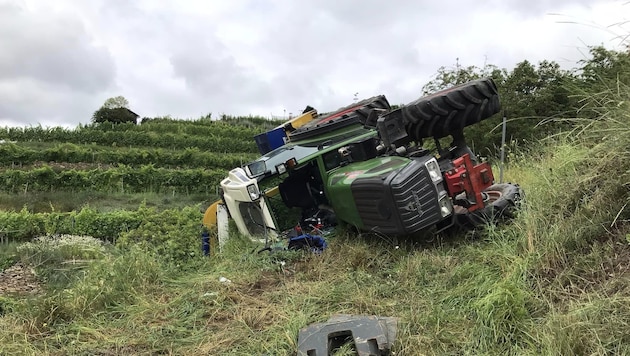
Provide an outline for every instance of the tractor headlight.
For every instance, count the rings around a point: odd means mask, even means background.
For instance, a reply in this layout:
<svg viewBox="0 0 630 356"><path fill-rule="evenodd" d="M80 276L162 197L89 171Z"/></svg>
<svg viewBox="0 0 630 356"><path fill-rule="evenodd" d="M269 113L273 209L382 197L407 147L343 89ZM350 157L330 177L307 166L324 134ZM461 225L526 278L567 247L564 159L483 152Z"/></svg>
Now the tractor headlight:
<svg viewBox="0 0 630 356"><path fill-rule="evenodd" d="M439 165L436 159L432 158L425 163L425 167L426 167L433 182L436 183L441 182L443 180Z"/></svg>
<svg viewBox="0 0 630 356"><path fill-rule="evenodd" d="M452 202L447 194L442 194L440 198L439 197L439 202L440 211L443 218L452 214L453 210Z"/></svg>
<svg viewBox="0 0 630 356"><path fill-rule="evenodd" d="M260 198L260 192L256 186L255 184L251 184L247 186L247 190L250 197L253 202L259 198Z"/></svg>

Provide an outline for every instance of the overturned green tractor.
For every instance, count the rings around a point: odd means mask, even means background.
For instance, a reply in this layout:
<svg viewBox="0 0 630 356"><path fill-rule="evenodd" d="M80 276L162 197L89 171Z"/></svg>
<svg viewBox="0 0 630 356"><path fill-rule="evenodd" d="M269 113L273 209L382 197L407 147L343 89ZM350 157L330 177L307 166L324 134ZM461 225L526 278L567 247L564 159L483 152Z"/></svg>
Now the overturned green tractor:
<svg viewBox="0 0 630 356"><path fill-rule="evenodd" d="M256 138L263 156L244 166L233 169L221 183L222 199L209 208L203 222L209 226L217 223L216 210L222 209L233 219L242 234L258 239L297 226L309 228L342 224L360 230L393 236L411 234L435 227L442 229L453 227L474 228L488 222L511 217L524 194L518 185L507 183L496 184L490 164L479 161L465 141L464 128L486 119L499 112L501 108L497 87L491 79L479 79L423 97L396 109L391 108L385 96L375 96L327 114L319 114L310 107L300 117ZM437 152L423 147L425 139L435 139ZM452 137L449 147L441 148L439 138Z"/></svg>

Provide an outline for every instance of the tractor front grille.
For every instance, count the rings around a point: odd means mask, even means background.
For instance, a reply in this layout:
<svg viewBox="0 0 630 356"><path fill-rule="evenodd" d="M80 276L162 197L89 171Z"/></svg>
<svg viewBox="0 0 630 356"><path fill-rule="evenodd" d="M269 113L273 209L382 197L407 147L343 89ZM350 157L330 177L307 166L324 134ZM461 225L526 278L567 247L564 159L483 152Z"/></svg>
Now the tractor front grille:
<svg viewBox="0 0 630 356"><path fill-rule="evenodd" d="M352 191L359 215L363 223L363 228L386 234L403 234L414 233L438 222L441 218L438 202L438 194L436 186L431 180L424 164L431 157L423 157L411 160L409 164L400 169L383 176L356 179L352 185Z"/></svg>

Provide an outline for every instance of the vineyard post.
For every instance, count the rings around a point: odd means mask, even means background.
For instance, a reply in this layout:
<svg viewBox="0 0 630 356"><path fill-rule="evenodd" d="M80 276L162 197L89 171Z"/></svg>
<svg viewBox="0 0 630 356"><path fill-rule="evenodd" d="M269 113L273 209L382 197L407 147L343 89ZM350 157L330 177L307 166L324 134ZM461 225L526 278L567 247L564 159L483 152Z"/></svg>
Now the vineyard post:
<svg viewBox="0 0 630 356"><path fill-rule="evenodd" d="M502 127L501 149L500 150L500 175L499 182L503 184L503 173L504 169L505 153L506 130L507 122L507 110L504 110L503 114Z"/></svg>

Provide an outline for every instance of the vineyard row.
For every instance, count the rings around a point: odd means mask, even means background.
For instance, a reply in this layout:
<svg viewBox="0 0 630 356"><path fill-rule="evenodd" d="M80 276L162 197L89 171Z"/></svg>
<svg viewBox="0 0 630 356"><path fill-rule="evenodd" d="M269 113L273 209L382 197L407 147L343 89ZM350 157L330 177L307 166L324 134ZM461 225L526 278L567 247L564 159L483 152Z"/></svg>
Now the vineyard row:
<svg viewBox="0 0 630 356"><path fill-rule="evenodd" d="M66 144L59 144L39 149L11 143L0 144L0 165L8 166L13 165L25 165L42 162L87 163L118 164L136 166L147 164L152 164L156 167L170 168L175 167L221 169L230 169L241 165L256 158L256 154L250 153L219 153L202 151L197 148L187 148L179 150L167 150L159 148L114 148L106 146L101 146Z"/></svg>
<svg viewBox="0 0 630 356"><path fill-rule="evenodd" d="M142 124L144 125L149 124L154 125L175 124L185 126L203 126L214 125L216 124L250 128L262 130L267 130L282 124L287 120L279 118L272 119L260 116L233 116L224 114L216 119L212 119L210 114L194 119L179 119L168 116L151 118L147 117L142 118Z"/></svg>
<svg viewBox="0 0 630 356"><path fill-rule="evenodd" d="M205 123L199 123L193 124L180 121L172 121L168 122L150 122L139 125L132 123L119 123L115 124L109 123L93 124L80 127L75 130L87 131L85 130L107 131L122 132L127 131L146 132L152 132L160 134L170 133L177 134L186 134L192 136L208 137L209 136L218 136L231 137L244 140L247 139L251 140L256 135L269 129L258 125L246 126L229 124L218 121L208 121Z"/></svg>
<svg viewBox="0 0 630 356"><path fill-rule="evenodd" d="M11 127L0 128L0 139L22 142L65 142L79 144L93 144L119 147L155 147L175 149L181 149L196 147L203 150L221 153L236 152L257 152L256 144L252 136L194 136L186 134L162 133L137 131L106 131L87 129L68 130L60 127L50 128L42 128L38 126L25 128Z"/></svg>
<svg viewBox="0 0 630 356"><path fill-rule="evenodd" d="M9 193L15 193L33 191L88 191L134 193L152 192L159 193L214 193L221 180L226 176L227 170L185 169L172 170L161 168L156 168L151 165L146 165L139 168L134 168L127 166L121 166L105 169L77 170L56 170L48 166L41 167L29 170L9 169L0 172L0 190Z"/></svg>

